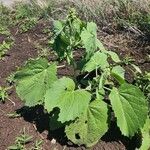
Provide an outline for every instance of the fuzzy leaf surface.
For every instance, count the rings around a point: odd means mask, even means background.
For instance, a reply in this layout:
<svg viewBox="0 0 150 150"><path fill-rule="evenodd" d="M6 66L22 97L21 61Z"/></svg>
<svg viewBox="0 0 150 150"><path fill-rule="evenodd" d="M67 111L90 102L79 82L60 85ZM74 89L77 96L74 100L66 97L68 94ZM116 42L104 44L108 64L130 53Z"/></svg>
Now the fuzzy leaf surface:
<svg viewBox="0 0 150 150"><path fill-rule="evenodd" d="M56 64L52 63L54 64L49 65L47 60L42 58L34 60L32 60L28 61L26 65L16 73L14 78L16 82L16 89L17 93L22 100L25 101L25 105L28 106L34 106L43 102L43 99L47 89L49 89L54 81L57 80L56 71L57 71Z"/></svg>
<svg viewBox="0 0 150 150"><path fill-rule="evenodd" d="M52 87L46 92L45 99L45 107L49 113L50 112L56 107L60 109L60 111L58 121L60 121L63 123L67 121L73 120L77 117L79 116L87 109L89 101L91 100L91 94L85 90L79 89L80 90L75 90L75 85L72 79L64 77L54 83Z"/></svg>
<svg viewBox="0 0 150 150"><path fill-rule="evenodd" d="M91 102L85 113L80 116L74 123L71 123L68 127L67 125L65 131L68 138L69 139L76 144L81 145L83 144L87 146L88 147L90 147L97 143L100 138L105 134L108 129L107 118L108 116L107 111L108 113L107 104L100 100L96 100L92 102Z"/></svg>
<svg viewBox="0 0 150 150"><path fill-rule="evenodd" d="M116 117L117 119L117 124L121 131L123 135L128 136L133 136L138 130L139 129L143 127L148 113L148 108L146 100L144 95L140 90L140 89L135 86L130 84L125 83L121 85L119 89L115 88L113 88L110 94L109 98Z"/></svg>

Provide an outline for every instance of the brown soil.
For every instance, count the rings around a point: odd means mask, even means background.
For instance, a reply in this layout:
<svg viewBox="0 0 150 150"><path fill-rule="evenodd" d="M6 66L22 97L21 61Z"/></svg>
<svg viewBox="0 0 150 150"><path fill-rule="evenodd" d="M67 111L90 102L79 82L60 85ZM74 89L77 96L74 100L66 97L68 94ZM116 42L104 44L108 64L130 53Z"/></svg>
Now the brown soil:
<svg viewBox="0 0 150 150"><path fill-rule="evenodd" d="M22 113L22 117L12 119L7 116L8 113L11 113L17 110L18 111L24 112L25 108L15 92L15 88L12 88L9 93L10 95L9 97L11 101L15 102L15 107L8 99L5 104L0 103L0 150L5 150L9 146L13 144L15 140L16 136L20 135L23 128L25 127L26 133L33 136L33 140L31 142L28 146L32 145L38 139L42 139L43 143L42 150L84 150L87 148L81 147L77 147L70 142L66 142L65 138L62 139L63 131L59 130L55 132L48 132L48 127L47 116L43 114L42 108L34 108L27 111L29 112ZM36 58L38 54L38 49L34 47L36 42L42 44L48 39L44 38L47 36L41 31L49 25L47 24L39 23L33 30L22 34L18 33L16 28L11 29L12 34L14 38L15 42L14 46L9 50L8 54L5 59L0 61L0 86L7 86L6 79L11 73L15 72L17 68L21 66L30 58ZM100 37L105 44L108 48L114 50L122 57L129 55L135 58L137 64L141 66L143 70L150 70L150 65L148 61L146 61L146 53L150 53L148 43L143 46L138 41L134 35L122 32L120 33L108 34L103 32L99 32ZM113 124L109 132L100 140L98 144L91 148L93 150L126 150L126 149L130 150L135 149L136 137L131 140L122 136L118 128ZM72 75L72 70L66 67L58 71L58 74L62 76L67 74L68 75ZM0 35L0 43L6 38L2 35ZM55 60L55 57L51 56L50 60Z"/></svg>

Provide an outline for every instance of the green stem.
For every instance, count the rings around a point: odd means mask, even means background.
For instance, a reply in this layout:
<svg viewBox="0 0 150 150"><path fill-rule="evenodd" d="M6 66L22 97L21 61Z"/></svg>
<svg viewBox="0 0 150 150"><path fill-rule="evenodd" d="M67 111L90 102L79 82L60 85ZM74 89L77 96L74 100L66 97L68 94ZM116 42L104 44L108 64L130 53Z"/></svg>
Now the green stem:
<svg viewBox="0 0 150 150"><path fill-rule="evenodd" d="M113 90L104 86L103 88L106 90L110 91Z"/></svg>

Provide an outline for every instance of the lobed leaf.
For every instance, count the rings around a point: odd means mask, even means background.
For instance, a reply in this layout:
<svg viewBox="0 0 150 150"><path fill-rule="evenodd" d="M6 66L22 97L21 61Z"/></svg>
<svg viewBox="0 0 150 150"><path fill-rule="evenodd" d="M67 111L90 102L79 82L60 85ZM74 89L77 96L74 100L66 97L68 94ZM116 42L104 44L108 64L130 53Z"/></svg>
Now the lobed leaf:
<svg viewBox="0 0 150 150"><path fill-rule="evenodd" d="M16 73L14 78L16 82L16 89L17 93L22 100L25 101L25 105L28 106L34 106L43 102L43 99L46 92L46 90L50 88L53 82L57 80L56 73L57 70L55 62L54 64L49 65L47 60L43 58L38 58L40 59L32 60L28 61L26 65Z"/></svg>
<svg viewBox="0 0 150 150"><path fill-rule="evenodd" d="M63 123L67 121L73 120L77 117L79 116L87 109L89 101L91 100L91 95L90 93L86 91L81 89L77 90L73 90L75 89L75 85L72 79L64 77L54 83L52 87L48 90L47 91L45 97L45 107L49 113L50 112L56 107L60 109L60 111L58 121L60 121Z"/></svg>

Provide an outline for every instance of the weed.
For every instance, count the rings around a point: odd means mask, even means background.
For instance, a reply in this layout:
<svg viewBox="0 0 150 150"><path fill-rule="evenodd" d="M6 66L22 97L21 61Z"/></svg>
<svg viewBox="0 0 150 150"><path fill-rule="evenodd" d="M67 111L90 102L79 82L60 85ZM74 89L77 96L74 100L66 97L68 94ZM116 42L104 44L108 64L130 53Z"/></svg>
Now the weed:
<svg viewBox="0 0 150 150"><path fill-rule="evenodd" d="M31 29L36 25L40 15L40 11L39 13L37 7L34 7L30 4L29 4L20 3L16 5L15 8L14 19L15 17L15 24L17 24L19 26L20 32L26 32Z"/></svg>
<svg viewBox="0 0 150 150"><path fill-rule="evenodd" d="M50 37L52 36L52 33L50 28L45 28L42 30L44 31L42 32Z"/></svg>
<svg viewBox="0 0 150 150"><path fill-rule="evenodd" d="M4 27L9 25L11 21L10 14L10 10L6 7L4 5L0 4L0 15L1 13L0 17L1 23L0 21L0 26L3 26Z"/></svg>
<svg viewBox="0 0 150 150"><path fill-rule="evenodd" d="M8 98L8 93L7 92L10 88L11 87L4 88L6 87L1 87L0 85L0 101L5 102Z"/></svg>
<svg viewBox="0 0 150 150"><path fill-rule="evenodd" d="M146 72L143 74L137 74L137 76L135 78L135 83L139 88L140 86L140 88L146 96L148 99L150 103L150 72Z"/></svg>
<svg viewBox="0 0 150 150"><path fill-rule="evenodd" d="M7 27L4 27L0 25L0 34L9 36L10 34L10 32Z"/></svg>
<svg viewBox="0 0 150 150"><path fill-rule="evenodd" d="M27 134L26 135L25 129L24 127L23 132L23 133L17 137L16 136L15 144L11 146L8 147L8 150L27 150L26 145L27 144L33 141L32 140L33 137ZM29 150L42 150L41 145L42 147L42 142L44 141L41 140L36 140L34 144L35 145L30 148L27 149Z"/></svg>
<svg viewBox="0 0 150 150"><path fill-rule="evenodd" d="M42 146L43 141L41 140L36 140L33 147L32 146L31 150L42 150L41 146Z"/></svg>
<svg viewBox="0 0 150 150"><path fill-rule="evenodd" d="M20 29L20 31L21 33L26 32L32 29L37 23L37 18L28 18L24 20L23 19L23 23L22 21L19 27Z"/></svg>
<svg viewBox="0 0 150 150"><path fill-rule="evenodd" d="M25 129L24 127L23 132L23 133L17 137L16 136L15 144L11 146L8 147L8 150L26 150L25 145L30 142L31 142L32 138L32 136L28 136L30 135L26 134Z"/></svg>
<svg viewBox="0 0 150 150"><path fill-rule="evenodd" d="M11 85L14 83L14 79L15 73L11 73L6 79L7 82Z"/></svg>
<svg viewBox="0 0 150 150"><path fill-rule="evenodd" d="M13 42L12 38L6 38L8 39L4 40L2 44L0 44L0 59L1 59L6 55L8 50L10 49L14 42Z"/></svg>

